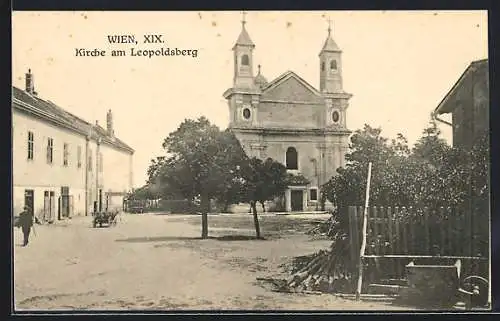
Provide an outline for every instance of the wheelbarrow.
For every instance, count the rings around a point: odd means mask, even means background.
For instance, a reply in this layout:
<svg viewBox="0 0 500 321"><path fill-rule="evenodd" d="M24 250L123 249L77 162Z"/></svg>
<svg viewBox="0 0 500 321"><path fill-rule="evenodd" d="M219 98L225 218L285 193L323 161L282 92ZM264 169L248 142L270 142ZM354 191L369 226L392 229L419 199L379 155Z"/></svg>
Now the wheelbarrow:
<svg viewBox="0 0 500 321"><path fill-rule="evenodd" d="M414 302L418 302L427 306L431 306L445 308L451 308L460 302L466 309L477 308L486 308L489 302L489 282L487 278L477 275L462 276L462 263L460 259L457 259L454 265L416 265L413 261L406 265L406 272L408 283L408 287L403 291L402 296Z"/></svg>

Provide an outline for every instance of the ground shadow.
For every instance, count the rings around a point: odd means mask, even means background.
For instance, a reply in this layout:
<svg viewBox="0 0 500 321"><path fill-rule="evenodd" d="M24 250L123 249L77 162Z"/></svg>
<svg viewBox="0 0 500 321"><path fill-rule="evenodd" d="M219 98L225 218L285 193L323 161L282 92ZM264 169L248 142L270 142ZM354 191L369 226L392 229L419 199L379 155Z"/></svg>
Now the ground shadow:
<svg viewBox="0 0 500 321"><path fill-rule="evenodd" d="M242 235L227 235L223 236L217 236L219 237L210 236L204 240L200 237L173 236L146 237L139 237L119 239L115 240L117 242L142 243L157 242L178 241L203 240L231 241L238 241L261 240L265 240L267 239L262 237L258 238L254 236Z"/></svg>
<svg viewBox="0 0 500 321"><path fill-rule="evenodd" d="M201 214L199 213L184 213L178 212L174 213L168 212L147 212L142 214L146 214L154 215L167 216L174 216L172 217L179 216L188 216L201 217ZM224 213L209 213L208 215L209 217L218 216L221 214L226 214Z"/></svg>
<svg viewBox="0 0 500 321"><path fill-rule="evenodd" d="M179 213L161 212L150 212L146 213L143 214L147 214L154 215L167 216L200 216L199 214L193 213Z"/></svg>
<svg viewBox="0 0 500 321"><path fill-rule="evenodd" d="M237 241L256 240L267 240L266 238L262 237L251 236L245 235L228 235L224 236L217 237L214 239L221 241Z"/></svg>

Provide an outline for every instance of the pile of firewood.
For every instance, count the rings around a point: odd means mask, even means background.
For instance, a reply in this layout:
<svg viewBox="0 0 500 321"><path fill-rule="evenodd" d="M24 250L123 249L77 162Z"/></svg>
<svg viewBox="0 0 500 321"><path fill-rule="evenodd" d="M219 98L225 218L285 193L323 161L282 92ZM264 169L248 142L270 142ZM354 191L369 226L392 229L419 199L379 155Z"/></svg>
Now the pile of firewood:
<svg viewBox="0 0 500 321"><path fill-rule="evenodd" d="M339 223L333 216L325 222L320 224L316 229L311 230L309 234L326 233L332 240L332 244L328 250L321 250L311 255L296 257L292 262L290 268L291 276L285 280L266 280L273 283L276 291L289 292L310 292L339 293L348 291L352 291L352 277L349 273L351 266L349 250L349 240L347 236L340 227Z"/></svg>
<svg viewBox="0 0 500 321"><path fill-rule="evenodd" d="M314 227L308 231L307 230L306 234L311 235L317 235L326 236L332 238L335 234L336 231L338 227L338 222L334 215L332 214L329 218L328 220L319 223Z"/></svg>
<svg viewBox="0 0 500 321"><path fill-rule="evenodd" d="M296 264L291 276L287 280L286 285L290 291L296 292L307 291L317 291L330 293L333 292L343 292L348 290L351 278L348 272L350 264L349 255L349 243L346 236L339 233L333 241L329 250L322 250L306 258L295 259Z"/></svg>

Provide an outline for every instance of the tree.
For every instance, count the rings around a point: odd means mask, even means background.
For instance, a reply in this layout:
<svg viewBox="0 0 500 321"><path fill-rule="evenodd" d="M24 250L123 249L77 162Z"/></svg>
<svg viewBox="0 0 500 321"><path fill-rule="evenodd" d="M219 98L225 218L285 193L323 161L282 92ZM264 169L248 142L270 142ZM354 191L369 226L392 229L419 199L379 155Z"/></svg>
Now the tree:
<svg viewBox="0 0 500 321"><path fill-rule="evenodd" d="M425 163L426 163L435 168L437 168L445 164L446 158L451 150L451 148L444 139L440 137L441 133L435 121L431 120L428 127L423 130L422 135L415 144L412 150L412 157L416 158Z"/></svg>
<svg viewBox="0 0 500 321"><path fill-rule="evenodd" d="M333 176L323 187L324 196L337 208L353 205L361 206L364 202L367 171L369 162L372 162L372 180L370 192L371 203L383 205L388 201L402 203L406 200L400 192L402 187L397 178L403 178L407 176L398 175L403 167L411 167L405 162L408 158L409 150L406 139L402 134L398 134L397 138L391 141L381 135L381 129L365 125L363 129L355 132L351 138L350 152L346 154L346 166L337 170L337 175Z"/></svg>
<svg viewBox="0 0 500 321"><path fill-rule="evenodd" d="M457 147L451 148L441 137L437 126L431 121L430 125L424 130L422 136L411 150L403 135L398 134L397 138L390 141L381 136L381 131L366 125L363 129L355 132L351 139L350 151L346 156L346 167L337 169L337 175L331 178L323 187L324 195L339 209L352 205L363 205L364 200L367 169L369 160L373 162L373 168L370 195L370 206L396 206L415 207L413 211L401 211L394 219L401 221L410 220L410 224L421 219L421 207L427 207L432 214L428 217L434 221L431 227L439 234L445 225L448 230L450 226L449 214L454 214L461 228L469 228L472 232L472 239L458 239L462 247L469 246L477 251L472 254L487 257L489 249L489 171L489 133L485 132L473 145L472 151ZM331 249L326 252L320 252L307 259L300 269L289 278L286 289L299 288L315 289L325 281L357 273L349 259L349 244L347 215L333 215L324 229L332 239ZM427 233L417 223L413 232L415 238L419 240L419 233ZM370 235L368 241L373 244L378 240L378 236ZM442 207L453 207L455 211L438 211ZM447 249L440 249L441 255L455 255L454 253L446 254ZM463 220L468 214L471 219L467 226ZM452 232L460 237L461 229ZM337 284L326 284L331 288ZM456 220L450 227L456 227ZM426 246L421 250L429 250Z"/></svg>
<svg viewBox="0 0 500 321"><path fill-rule="evenodd" d="M242 191L242 200L249 202L252 210L257 238L261 238L260 226L259 223L256 204L259 202L264 203L265 201L272 200L277 197L282 195L288 185L286 181L287 175L286 168L284 165L269 158L264 161L254 157L246 162L239 170L240 179Z"/></svg>
<svg viewBox="0 0 500 321"><path fill-rule="evenodd" d="M150 200L159 198L159 194L157 188L156 190L156 186L147 184L137 189L136 189L129 195L129 199L142 200Z"/></svg>
<svg viewBox="0 0 500 321"><path fill-rule="evenodd" d="M220 198L231 184L234 177L234 171L246 160L246 156L239 142L229 130L222 131L216 126L211 124L204 116L196 120L186 120L180 124L179 128L168 136L164 141L163 146L169 156L164 159L158 159L150 168L150 174L154 177L160 177L164 184L177 191L187 199L192 200L199 197L201 201L202 227L202 238L208 238L208 213L210 209L210 199Z"/></svg>

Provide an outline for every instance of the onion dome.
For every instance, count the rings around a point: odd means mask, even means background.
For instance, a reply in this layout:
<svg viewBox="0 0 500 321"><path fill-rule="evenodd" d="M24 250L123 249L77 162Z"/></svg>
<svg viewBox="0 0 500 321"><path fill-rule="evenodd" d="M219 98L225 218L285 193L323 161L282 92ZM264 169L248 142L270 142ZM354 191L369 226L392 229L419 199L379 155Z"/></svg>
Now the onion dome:
<svg viewBox="0 0 500 321"><path fill-rule="evenodd" d="M254 80L255 84L259 86L261 88L265 86L268 82L266 78L261 74L261 65L258 65L258 74L256 76Z"/></svg>

